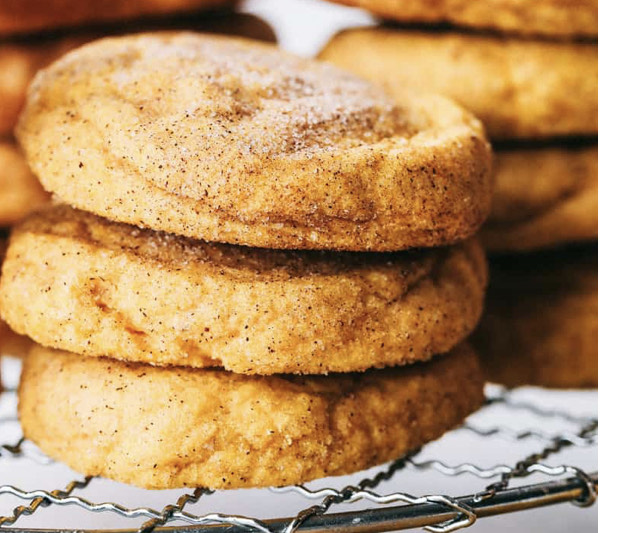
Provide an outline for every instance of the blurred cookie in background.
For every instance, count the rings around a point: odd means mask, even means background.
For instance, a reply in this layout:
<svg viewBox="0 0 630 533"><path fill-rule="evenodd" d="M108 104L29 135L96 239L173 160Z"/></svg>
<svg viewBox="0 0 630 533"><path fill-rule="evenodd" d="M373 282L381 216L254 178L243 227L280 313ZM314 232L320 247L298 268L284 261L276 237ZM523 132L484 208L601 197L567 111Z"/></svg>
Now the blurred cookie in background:
<svg viewBox="0 0 630 533"><path fill-rule="evenodd" d="M170 15L195 11L210 7L219 8L234 5L234 0L101 0L94 2L83 0L3 0L0 4L0 36L44 31L58 28L62 28L113 21L135 19L153 15Z"/></svg>
<svg viewBox="0 0 630 533"><path fill-rule="evenodd" d="M550 36L569 38L596 38L598 33L598 0L411 0L332 0L351 6L361 7L382 18L407 23L445 23L475 29L482 29L526 35Z"/></svg>
<svg viewBox="0 0 630 533"><path fill-rule="evenodd" d="M598 232L598 147L590 142L559 147L538 147L496 148L494 163L495 188L491 215L481 231L482 239L488 250L493 252L522 251L552 247L577 242L597 241Z"/></svg>
<svg viewBox="0 0 630 533"><path fill-rule="evenodd" d="M377 27L346 30L335 36L320 54L320 58L380 84L397 100L411 105L425 92L433 92L449 96L480 118L492 140L543 139L582 135L595 136L598 128L598 49L596 44L545 41L476 34L401 28Z"/></svg>
<svg viewBox="0 0 630 533"><path fill-rule="evenodd" d="M598 387L598 274L596 245L526 255L493 257L490 262L491 282L487 296L485 313L472 341L481 357L484 370L489 380L509 386L532 385L562 388L577 388Z"/></svg>
<svg viewBox="0 0 630 533"><path fill-rule="evenodd" d="M86 41L86 38L68 37L56 37L54 38L7 41L0 41L0 100L2 104L0 108L0 136L8 136L12 134L20 111L25 100L27 87L37 71L68 51Z"/></svg>
<svg viewBox="0 0 630 533"><path fill-rule="evenodd" d="M31 172L19 149L18 145L11 139L8 140L0 140L0 227L9 227L34 209L47 202L50 196L44 190L37 179Z"/></svg>

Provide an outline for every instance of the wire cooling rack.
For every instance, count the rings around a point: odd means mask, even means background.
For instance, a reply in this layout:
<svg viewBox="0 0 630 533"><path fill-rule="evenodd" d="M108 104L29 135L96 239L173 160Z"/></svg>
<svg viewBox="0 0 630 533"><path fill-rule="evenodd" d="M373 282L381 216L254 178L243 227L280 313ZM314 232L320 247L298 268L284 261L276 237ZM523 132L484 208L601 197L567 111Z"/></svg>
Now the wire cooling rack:
<svg viewBox="0 0 630 533"><path fill-rule="evenodd" d="M453 531L468 527L485 517L567 502L585 508L596 501L598 487L596 393L565 393L575 395L591 394L585 402L587 414L570 411L560 393L536 391L525 394L488 385L485 406L462 426L421 450L381 467L353 476L325 479L308 485L262 490L216 491L201 489L186 491L145 491L98 478L84 478L46 457L33 444L22 439L16 415L15 383L11 383L0 397L0 530L24 533L50 531L105 530L149 532L158 531L199 533L229 531L283 532L308 531L380 532L423 527L433 533Z"/></svg>

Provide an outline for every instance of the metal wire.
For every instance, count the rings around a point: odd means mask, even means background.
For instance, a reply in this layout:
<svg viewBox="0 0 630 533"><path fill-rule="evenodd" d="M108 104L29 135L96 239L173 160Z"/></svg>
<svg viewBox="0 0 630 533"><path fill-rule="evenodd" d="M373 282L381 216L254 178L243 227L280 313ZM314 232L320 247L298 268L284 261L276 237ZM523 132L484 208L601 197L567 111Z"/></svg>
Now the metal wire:
<svg viewBox="0 0 630 533"><path fill-rule="evenodd" d="M144 524L127 530L149 533L177 521L189 524L169 531L188 531L196 533L223 531L255 531L267 533L283 533L333 531L363 532L386 531L411 527L424 527L432 533L446 533L471 526L479 519L486 516L568 501L580 506L591 506L597 498L598 482L597 473L587 473L579 466L567 464L554 465L546 462L553 456L570 448L595 448L597 444L597 419L576 416L561 410L552 410L515 399L510 391L496 387L488 391L485 411L497 408L525 412L546 423L561 422L563 427L557 431L541 430L539 426L520 428L497 426L482 426L471 421L451 433L453 437L470 435L490 442L539 443L542 448L511 465L504 463L491 466L479 466L472 462L452 463L438 459L419 460L425 452L420 450L399 459L358 482L339 489L330 487L313 489L303 485L270 489L279 498L286 494L298 496L309 502L293 516L263 520L258 518L224 513L195 513L185 508L218 493L205 489L197 489L180 496L175 503L166 504L160 511L149 507L131 507L119 502L96 502L78 494L92 484L93 478L78 479L57 490L26 490L14 485L0 484L0 503L3 497L14 497L27 503L14 507L6 516L0 516L0 529L20 533L30 533L43 530L16 528L16 522L47 507L63 508L71 505L92 513L111 513L127 519L144 519ZM441 494L412 494L384 488L395 484L396 478L402 471L419 473L429 471L450 477L470 476L481 481L496 480L468 496L457 496ZM3 442L4 427L18 428L16 413L0 416L0 463L25 460L39 468L46 468L54 463L24 439L17 437L11 442ZM512 481L533 475L542 476L544 480L528 486L511 487ZM330 513L336 505L352 506L363 502L362 509ZM4 396L16 394L5 390Z"/></svg>

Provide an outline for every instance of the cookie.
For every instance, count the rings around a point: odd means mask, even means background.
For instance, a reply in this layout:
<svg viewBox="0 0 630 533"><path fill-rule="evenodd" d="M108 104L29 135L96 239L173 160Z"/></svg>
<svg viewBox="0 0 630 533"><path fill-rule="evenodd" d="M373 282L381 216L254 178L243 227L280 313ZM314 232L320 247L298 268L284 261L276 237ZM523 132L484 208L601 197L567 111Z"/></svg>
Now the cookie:
<svg viewBox="0 0 630 533"><path fill-rule="evenodd" d="M496 150L494 159L495 177L495 189L492 212L481 233L483 242L489 250L497 252L514 251L525 251L561 245L569 243L598 240L598 146L577 146L560 148L553 147L509 150Z"/></svg>
<svg viewBox="0 0 630 533"><path fill-rule="evenodd" d="M473 342L480 355L484 369L489 379L509 386L530 385L564 388L596 387L598 382L598 306L597 251L595 247L549 252L514 257L508 256L491 259L491 281L486 302L486 309L480 325L473 337Z"/></svg>
<svg viewBox="0 0 630 533"><path fill-rule="evenodd" d="M553 137L598 134L598 49L595 43L564 43L506 38L495 36L387 28L370 28L344 31L333 38L319 57L383 85L395 98L412 105L425 92L435 92L449 96L471 111L482 120L491 139L543 139Z"/></svg>
<svg viewBox="0 0 630 533"><path fill-rule="evenodd" d="M598 0L538 0L534 1L528 0L332 0L339 3L363 8L381 17L402 22L429 23L446 23L476 29L485 29L514 34L569 38L581 37L598 38Z"/></svg>
<svg viewBox="0 0 630 533"><path fill-rule="evenodd" d="M17 118L25 100L27 87L37 70L45 66L68 51L82 43L82 40L74 38L51 39L29 42L0 42L0 96L2 103L0 107L0 135L5 136L11 135L17 122Z"/></svg>
<svg viewBox="0 0 630 533"><path fill-rule="evenodd" d="M48 201L49 197L28 167L14 141L0 139L0 227L9 226L17 221L35 208L42 205Z"/></svg>
<svg viewBox="0 0 630 533"><path fill-rule="evenodd" d="M398 457L438 437L459 423L483 403L483 381L475 354L465 345L434 361L409 367L321 377L245 376L214 369L157 368L139 364L128 364L103 358L85 358L36 346L25 362L19 392L19 416L25 436L35 442L44 452L85 475L97 475L152 489L176 488L185 486L224 489L296 484L322 477L352 473Z"/></svg>
<svg viewBox="0 0 630 533"><path fill-rule="evenodd" d="M346 372L413 362L450 350L473 330L481 313L486 281L485 259L478 243L471 241L452 247L383 254L276 251L206 243L113 222L63 206L56 206L31 216L13 231L0 285L0 306L3 318L17 331L28 335L41 344L91 356L105 356L160 365L219 366L245 374Z"/></svg>
<svg viewBox="0 0 630 533"><path fill-rule="evenodd" d="M0 356L5 355L22 356L27 353L33 343L27 337L18 335L11 330L6 323L0 319ZM0 235L0 267L2 264L6 248L6 241L1 233ZM0 384L0 391L1 389L1 382Z"/></svg>
<svg viewBox="0 0 630 533"><path fill-rule="evenodd" d="M110 219L205 240L269 248L386 251L454 243L474 234L489 212L491 196L490 153L480 122L450 101L433 95L418 99L412 112L397 106L376 86L331 66L289 54L272 46L239 39L184 33L165 33L105 39L75 50L36 76L17 132L29 162L47 190L53 191L67 203Z"/></svg>
<svg viewBox="0 0 630 533"><path fill-rule="evenodd" d="M12 134L25 99L28 86L37 71L69 51L85 43L107 35L168 28L187 28L202 31L244 36L275 43L275 35L272 28L264 21L252 15L236 13L221 12L201 15L173 18L167 20L159 19L80 30L73 31L71 35L60 35L56 34L34 38L23 38L0 42L0 111L0 136Z"/></svg>
<svg viewBox="0 0 630 533"><path fill-rule="evenodd" d="M136 0L131 2L127 0L102 0L98 2L87 2L83 0L3 0L0 6L0 35L4 36L81 25L140 18L145 16L166 15L189 12L206 8L226 6L234 2L227 0Z"/></svg>

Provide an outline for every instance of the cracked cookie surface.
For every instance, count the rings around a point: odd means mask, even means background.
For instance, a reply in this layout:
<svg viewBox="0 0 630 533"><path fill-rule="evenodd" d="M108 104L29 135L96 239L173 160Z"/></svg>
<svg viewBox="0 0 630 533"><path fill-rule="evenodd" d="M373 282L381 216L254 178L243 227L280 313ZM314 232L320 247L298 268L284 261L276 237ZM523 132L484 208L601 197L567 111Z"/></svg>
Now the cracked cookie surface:
<svg viewBox="0 0 630 533"><path fill-rule="evenodd" d="M18 332L27 334L41 344L93 356L103 356L165 365L220 366L243 374L348 372L425 360L454 347L472 331L481 313L486 281L485 257L476 240L451 247L380 254L340 252L268 250L208 243L116 223L62 205L34 214L13 230L0 287L0 306L4 319Z"/></svg>
<svg viewBox="0 0 630 533"><path fill-rule="evenodd" d="M408 367L322 377L244 376L213 369L160 368L99 358L86 358L36 346L26 359L19 389L19 414L24 433L47 454L86 475L98 475L148 488L161 489L189 486L225 489L302 483L317 478L351 473L391 460L413 450L461 423L466 416L483 404L483 382L476 355L465 345L433 360Z"/></svg>
<svg viewBox="0 0 630 533"><path fill-rule="evenodd" d="M33 84L17 132L29 163L46 188L71 205L114 220L205 240L269 248L383 251L450 244L472 236L489 213L491 193L490 150L479 121L447 99L428 95L417 100L413 111L398 107L380 88L329 65L291 55L271 46L239 39L184 33L161 33L100 40L72 52L40 73Z"/></svg>

